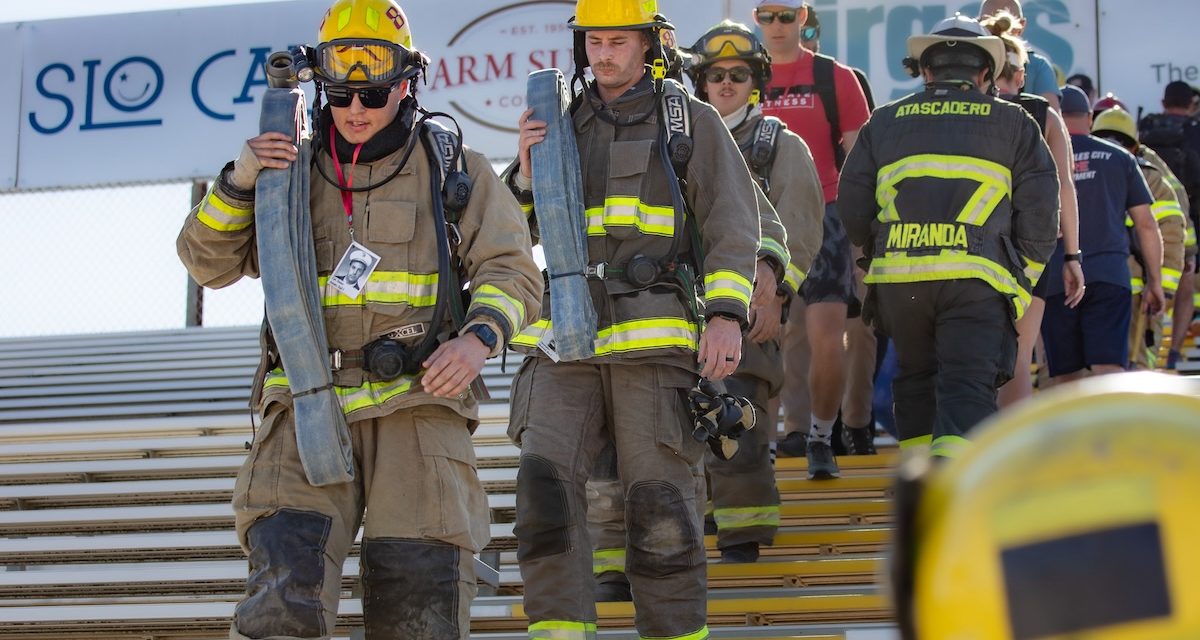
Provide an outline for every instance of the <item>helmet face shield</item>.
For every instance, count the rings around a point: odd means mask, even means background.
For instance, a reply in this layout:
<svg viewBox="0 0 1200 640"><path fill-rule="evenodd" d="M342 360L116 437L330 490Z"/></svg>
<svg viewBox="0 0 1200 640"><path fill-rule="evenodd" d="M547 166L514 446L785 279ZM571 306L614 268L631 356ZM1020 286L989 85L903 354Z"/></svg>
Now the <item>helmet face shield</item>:
<svg viewBox="0 0 1200 640"><path fill-rule="evenodd" d="M758 48L747 35L737 32L727 32L714 35L703 41L701 53L708 61L714 61L718 59L741 58L754 58L758 52Z"/></svg>
<svg viewBox="0 0 1200 640"><path fill-rule="evenodd" d="M315 51L318 73L326 81L339 84L355 82L379 85L392 83L411 77L417 70L413 64L414 56L412 52L399 45L380 40L366 39L337 39L332 41L319 44Z"/></svg>

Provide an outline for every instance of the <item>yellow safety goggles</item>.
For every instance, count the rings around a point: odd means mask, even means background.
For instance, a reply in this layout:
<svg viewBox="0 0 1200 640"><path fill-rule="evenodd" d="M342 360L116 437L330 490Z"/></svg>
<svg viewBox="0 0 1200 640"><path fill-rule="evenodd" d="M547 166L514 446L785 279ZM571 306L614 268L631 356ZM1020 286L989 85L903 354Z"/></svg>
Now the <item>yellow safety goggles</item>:
<svg viewBox="0 0 1200 640"><path fill-rule="evenodd" d="M721 33L713 36L704 41L700 52L707 60L750 57L754 56L757 52L756 48L749 38L739 33Z"/></svg>
<svg viewBox="0 0 1200 640"><path fill-rule="evenodd" d="M318 73L328 81L334 83L360 82L374 84L387 84L410 77L418 71L414 65L419 55L399 45L378 40L364 39L337 39L317 45L315 52Z"/></svg>

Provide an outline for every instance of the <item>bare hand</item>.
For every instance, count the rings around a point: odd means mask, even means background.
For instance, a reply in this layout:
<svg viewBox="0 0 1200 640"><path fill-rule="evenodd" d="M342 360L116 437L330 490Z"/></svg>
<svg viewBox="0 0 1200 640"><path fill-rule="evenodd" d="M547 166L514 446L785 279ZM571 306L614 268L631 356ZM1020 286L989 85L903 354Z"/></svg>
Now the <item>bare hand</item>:
<svg viewBox="0 0 1200 640"><path fill-rule="evenodd" d="M755 343L761 343L777 338L780 332L783 297L776 295L777 285L774 272L765 261L759 260L757 264L754 289L751 298L749 323L751 328L746 337Z"/></svg>
<svg viewBox="0 0 1200 640"><path fill-rule="evenodd" d="M1160 282L1148 283L1144 286L1142 294L1144 312L1151 315L1157 315L1162 312L1165 306L1165 296Z"/></svg>
<svg viewBox="0 0 1200 640"><path fill-rule="evenodd" d="M720 380L733 373L740 363L741 353L741 331L738 321L714 315L708 322L700 339L698 358L702 367L701 376L714 381Z"/></svg>
<svg viewBox="0 0 1200 640"><path fill-rule="evenodd" d="M1065 305L1071 308L1075 308L1083 298L1085 291L1084 287L1085 283L1081 265L1077 260L1063 263L1063 277L1065 296Z"/></svg>
<svg viewBox="0 0 1200 640"><path fill-rule="evenodd" d="M437 397L461 397L483 367L490 349L473 333L468 333L441 344L429 358L421 364L426 368L422 379L422 383L426 391Z"/></svg>
<svg viewBox="0 0 1200 640"><path fill-rule="evenodd" d="M541 142L545 139L547 123L543 121L529 119L533 114L533 109L527 109L521 116L518 123L519 127L519 150L520 172L527 178L532 178L531 160L530 149L533 145Z"/></svg>

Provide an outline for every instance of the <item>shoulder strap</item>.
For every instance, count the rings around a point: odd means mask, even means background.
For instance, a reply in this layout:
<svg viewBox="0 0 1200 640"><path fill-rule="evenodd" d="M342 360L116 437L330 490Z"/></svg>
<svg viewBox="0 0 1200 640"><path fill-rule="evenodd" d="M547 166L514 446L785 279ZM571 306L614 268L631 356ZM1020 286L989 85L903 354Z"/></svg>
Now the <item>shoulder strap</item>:
<svg viewBox="0 0 1200 640"><path fill-rule="evenodd" d="M754 172L765 184L769 177L777 152L777 144L779 135L783 128L782 123L778 118L768 116L761 119L756 128L749 148L746 154L747 163ZM765 187L765 191L770 189Z"/></svg>
<svg viewBox="0 0 1200 640"><path fill-rule="evenodd" d="M459 217L469 201L472 186L467 169L467 163L459 136L447 127L431 118L423 119L422 134L425 138L426 148L431 154L430 161L441 183L447 222L457 224Z"/></svg>
<svg viewBox="0 0 1200 640"><path fill-rule="evenodd" d="M664 80L663 107L669 156L678 176L682 177L686 175L686 169L692 153L692 127L689 101L689 97L682 85L672 80Z"/></svg>
<svg viewBox="0 0 1200 640"><path fill-rule="evenodd" d="M1045 134L1048 115L1049 103L1041 97L1026 93L1020 93L1016 99L1017 103L1022 107L1034 118L1038 125L1040 130Z"/></svg>
<svg viewBox="0 0 1200 640"><path fill-rule="evenodd" d="M842 134L835 82L835 62L833 58L820 54L814 54L814 82L815 90L822 102L830 130L830 134L836 168L840 170L845 160L845 153L841 144Z"/></svg>

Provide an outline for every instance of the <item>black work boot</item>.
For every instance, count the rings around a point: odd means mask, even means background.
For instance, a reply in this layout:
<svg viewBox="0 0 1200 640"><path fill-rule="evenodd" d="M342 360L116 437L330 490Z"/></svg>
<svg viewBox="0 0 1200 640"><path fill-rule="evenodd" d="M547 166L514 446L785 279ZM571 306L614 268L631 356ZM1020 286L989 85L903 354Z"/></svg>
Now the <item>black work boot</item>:
<svg viewBox="0 0 1200 640"><path fill-rule="evenodd" d="M777 442L777 452L780 457L802 457L806 455L806 450L807 434L799 431L794 431L787 434L784 439Z"/></svg>
<svg viewBox="0 0 1200 640"><path fill-rule="evenodd" d="M877 453L874 443L875 435L875 429L872 425L867 427L855 428L846 427L845 431L845 442L848 455L873 455Z"/></svg>
<svg viewBox="0 0 1200 640"><path fill-rule="evenodd" d="M718 527L713 513L709 513L705 514L703 529L704 535L717 535L718 531Z"/></svg>
<svg viewBox="0 0 1200 640"><path fill-rule="evenodd" d="M623 575L608 577L603 581L597 582L595 592L595 602L632 602L633 598L628 578Z"/></svg>
<svg viewBox="0 0 1200 640"><path fill-rule="evenodd" d="M732 563L753 563L758 560L760 552L758 542L751 541L725 547L720 549L721 557L721 563L729 564Z"/></svg>
<svg viewBox="0 0 1200 640"><path fill-rule="evenodd" d="M831 446L819 440L810 440L807 447L808 479L813 480L825 480L840 477L840 472Z"/></svg>

